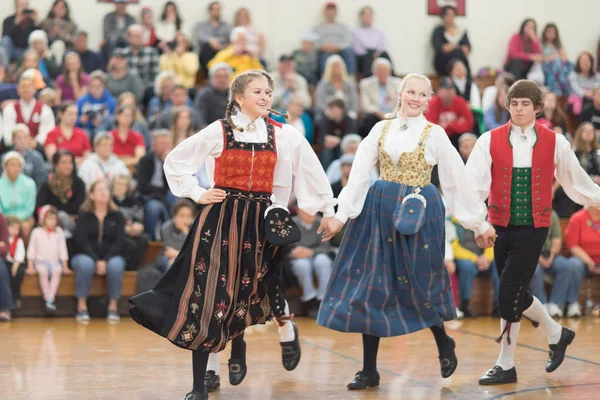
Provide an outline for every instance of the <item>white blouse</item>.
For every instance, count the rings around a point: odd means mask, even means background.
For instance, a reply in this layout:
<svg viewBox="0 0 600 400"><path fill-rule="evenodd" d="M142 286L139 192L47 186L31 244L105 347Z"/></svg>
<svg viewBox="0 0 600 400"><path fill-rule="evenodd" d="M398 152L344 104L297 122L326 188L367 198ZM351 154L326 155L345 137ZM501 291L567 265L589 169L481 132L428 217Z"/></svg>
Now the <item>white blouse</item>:
<svg viewBox="0 0 600 400"><path fill-rule="evenodd" d="M277 159L274 174L273 194L275 198L273 202L284 206L288 205L292 188L298 201L298 207L311 214L321 211L326 216L334 216L334 207L337 203L333 196L332 190L326 175L316 155L307 140L292 126L287 124L280 128L275 125L275 139L277 151ZM199 186L198 179L194 175L206 164L207 175L212 186L214 182L214 159L221 155L224 143L223 130L221 121L215 121L204 129L180 143L175 149L168 154L164 163L164 171L171 190L176 196L190 198L197 202L207 190ZM267 143L267 127L263 118L255 120L256 132L248 132L246 128L251 122L250 118L241 112L232 117L235 124L244 128L244 132L233 130L236 141L251 143Z"/></svg>
<svg viewBox="0 0 600 400"><path fill-rule="evenodd" d="M600 186L594 183L587 173L583 170L568 141L562 134L557 134L554 156L555 176L562 186L567 195L576 203L586 206L600 206ZM485 201L488 197L492 181L491 172L492 159L490 152L491 133L488 131L479 138L468 160L467 168L475 177L477 193L480 199ZM512 125L509 139L513 149L513 166L519 168L528 168L532 166L532 159L533 147L537 138L533 123L522 132L520 128Z"/></svg>
<svg viewBox="0 0 600 400"><path fill-rule="evenodd" d="M483 201L476 197L473 183L460 156L451 143L445 131L439 125L433 125L425 146L425 161L431 165L439 165L438 171L444 198L456 218L468 229L475 231L477 235L485 233L490 226L485 220L487 213L486 207ZM339 198L339 207L335 218L345 223L348 218L356 218L362 211L370 184L370 173L378 160L378 143L386 121L380 121L373 128L369 134L361 143L356 153L347 186L341 192ZM424 116L406 119L398 118L393 120L384 142L384 148L395 164L404 152L411 152L417 147L419 139L428 122ZM403 130L399 129L403 124L407 124L409 129Z"/></svg>

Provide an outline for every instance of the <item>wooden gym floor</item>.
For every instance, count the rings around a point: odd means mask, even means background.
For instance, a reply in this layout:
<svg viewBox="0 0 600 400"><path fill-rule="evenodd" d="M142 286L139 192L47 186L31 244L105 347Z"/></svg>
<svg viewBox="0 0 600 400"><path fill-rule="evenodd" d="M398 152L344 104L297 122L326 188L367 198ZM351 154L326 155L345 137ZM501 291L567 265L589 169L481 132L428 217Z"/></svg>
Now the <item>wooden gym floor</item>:
<svg viewBox="0 0 600 400"><path fill-rule="evenodd" d="M379 355L380 388L356 392L347 391L345 385L361 367L362 351L360 335L339 333L317 326L313 320L298 319L302 350L302 360L296 371L288 372L282 368L276 327L272 324L252 328L247 334L249 371L245 381L238 387L229 386L226 365L230 350L221 353L222 389L209 395L211 400L224 399L264 400L273 399L423 399L600 399L600 319L590 317L562 322L578 333L561 368L549 375L543 369L547 356L547 342L541 329L535 330L527 321L522 324L516 358L519 383L492 387L482 387L477 384L478 377L494 364L500 347L493 339L500 333L498 319L483 317L474 320L454 321L447 324L448 331L457 341L458 369L452 377L445 380L440 377L437 353L431 333L427 330L410 335L382 340ZM125 317L119 325L108 325L104 319L95 319L87 326L78 325L72 318L50 319L16 319L9 323L0 324L0 399L149 399L182 400L191 386L191 357L189 352L179 349Z"/></svg>

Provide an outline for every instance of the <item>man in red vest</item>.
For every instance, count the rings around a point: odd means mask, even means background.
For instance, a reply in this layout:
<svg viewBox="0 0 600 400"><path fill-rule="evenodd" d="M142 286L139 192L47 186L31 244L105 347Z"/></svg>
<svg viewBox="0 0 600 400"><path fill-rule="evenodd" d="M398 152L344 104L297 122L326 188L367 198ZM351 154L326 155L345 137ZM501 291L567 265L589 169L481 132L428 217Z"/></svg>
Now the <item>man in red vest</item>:
<svg viewBox="0 0 600 400"><path fill-rule="evenodd" d="M551 372L558 368L564 359L566 348L574 339L576 333L561 326L551 318L539 300L530 294L529 285L537 265L549 229L552 212L552 185L555 176L572 200L583 205L600 205L600 186L596 185L581 167L564 135L556 133L536 122L536 114L542 110L542 92L535 82L520 79L510 88L507 97L507 108L511 115L511 121L503 126L483 134L478 140L468 160L467 167L475 179L477 192L483 200L488 199L488 218L498 234L494 249L495 259L500 279L499 299L501 318L501 334L497 342L502 342L500 355L495 366L479 379L479 384L486 385L512 383L517 381L514 356L522 316L530 319L535 326L540 325L548 337L550 355L546 365L546 371Z"/></svg>

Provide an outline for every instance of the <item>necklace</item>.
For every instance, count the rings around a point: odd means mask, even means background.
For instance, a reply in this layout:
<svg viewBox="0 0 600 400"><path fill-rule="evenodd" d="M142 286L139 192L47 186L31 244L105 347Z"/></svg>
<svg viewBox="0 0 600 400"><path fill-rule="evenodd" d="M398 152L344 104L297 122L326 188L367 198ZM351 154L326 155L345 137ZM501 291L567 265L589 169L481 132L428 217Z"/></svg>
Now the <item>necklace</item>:
<svg viewBox="0 0 600 400"><path fill-rule="evenodd" d="M252 133L257 131L256 123L254 122L252 122L247 125L246 130L247 132Z"/></svg>

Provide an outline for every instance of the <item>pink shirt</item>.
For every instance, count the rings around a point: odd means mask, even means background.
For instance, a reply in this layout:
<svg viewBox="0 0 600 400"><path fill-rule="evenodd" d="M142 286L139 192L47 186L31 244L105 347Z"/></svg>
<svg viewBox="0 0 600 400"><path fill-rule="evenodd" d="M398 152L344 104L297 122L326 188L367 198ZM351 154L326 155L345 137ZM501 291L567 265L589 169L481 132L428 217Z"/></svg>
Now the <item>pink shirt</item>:
<svg viewBox="0 0 600 400"><path fill-rule="evenodd" d="M542 54L542 47L540 41L530 42L530 52L526 52L525 47L525 40L519 33L515 33L511 38L509 45L508 53L506 58L505 63L506 64L513 59L519 59L529 61L531 60L531 54Z"/></svg>
<svg viewBox="0 0 600 400"><path fill-rule="evenodd" d="M58 227L53 231L50 232L41 227L37 227L32 231L27 251L27 259L36 262L54 262L69 261L65 237L62 229Z"/></svg>

